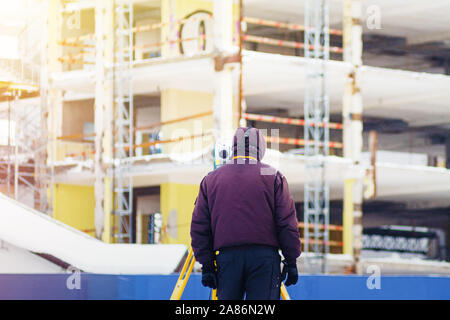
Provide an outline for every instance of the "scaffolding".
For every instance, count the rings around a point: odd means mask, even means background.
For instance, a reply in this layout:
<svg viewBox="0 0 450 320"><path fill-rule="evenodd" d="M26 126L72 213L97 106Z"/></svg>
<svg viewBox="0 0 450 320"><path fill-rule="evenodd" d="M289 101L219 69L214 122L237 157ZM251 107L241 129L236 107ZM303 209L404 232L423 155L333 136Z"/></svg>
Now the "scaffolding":
<svg viewBox="0 0 450 320"><path fill-rule="evenodd" d="M305 9L304 50L306 58L313 59L307 64L305 87L304 108L305 124L304 129L305 151L305 175L304 198L304 251L307 272L316 273L328 273L328 268L326 256L329 252L329 187L326 160L329 153L329 103L327 83L327 63L329 59L329 23L328 0L315 1L311 0L305 0Z"/></svg>
<svg viewBox="0 0 450 320"><path fill-rule="evenodd" d="M131 0L119 1L114 9L115 10L116 32L115 36L116 46L115 45L116 58L114 62L114 98L115 96L114 139L113 181L114 187L114 208L113 212L118 218L118 224L117 228L113 228L113 236L119 242L123 242L126 238L130 243L133 242L132 236L133 224L132 214L133 196L133 185L131 171L133 152L133 137L134 133L133 124L133 88L132 81L133 59L133 4Z"/></svg>
<svg viewBox="0 0 450 320"><path fill-rule="evenodd" d="M13 60L9 61L1 60L0 67L11 81L0 81L0 86L2 94L0 97L1 101L7 102L7 108L0 113L7 113L7 145L5 145L6 151L0 154L0 166L5 168L3 173L5 177L2 182L6 185L6 193L17 200L39 209L45 206L45 202L41 200L42 194L36 178L36 171L41 170L41 165L37 160L38 154L41 150L39 142L36 138L40 136L40 123L36 121L40 116L38 107L32 102L24 102L22 99L38 97L39 88L37 84L39 78L32 65L19 61Z"/></svg>

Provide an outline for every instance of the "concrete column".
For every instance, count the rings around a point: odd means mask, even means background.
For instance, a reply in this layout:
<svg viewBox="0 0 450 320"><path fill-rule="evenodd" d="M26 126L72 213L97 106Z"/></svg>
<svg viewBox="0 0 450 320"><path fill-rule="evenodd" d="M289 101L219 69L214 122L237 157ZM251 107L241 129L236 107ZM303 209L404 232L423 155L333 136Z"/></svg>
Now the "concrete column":
<svg viewBox="0 0 450 320"><path fill-rule="evenodd" d="M236 86L233 76L233 65L228 64L224 64L219 68L215 67L214 105L214 128L216 142L225 143L232 138L233 131L233 90ZM230 56L237 53L238 48L233 46L233 1L214 0L213 15L214 13L214 44L215 50L219 56L223 57Z"/></svg>
<svg viewBox="0 0 450 320"><path fill-rule="evenodd" d="M114 2L106 0L96 0L95 15L96 51L96 68L95 107L94 121L95 123L95 167L94 171L95 177L94 187L95 191L95 221L96 237L102 239L106 242L112 242L112 226L113 194L111 174L107 171L111 166L111 162L113 154L113 121L114 117L113 84L111 69L113 61L114 39Z"/></svg>
<svg viewBox="0 0 450 320"><path fill-rule="evenodd" d="M62 27L61 0L56 0L48 2L47 41L47 60L45 65L43 66L44 72L42 81L46 81L48 86L46 91L47 97L44 96L47 111L47 121L46 125L43 129L47 129L47 165L49 165L51 173L50 176L49 191L51 207L50 211L53 216L53 207L55 206L54 189L54 163L57 159L58 144L57 137L62 134L62 107L63 103L61 90L53 88L50 75L54 72L60 72L63 70L61 62L57 60L62 54L62 47L58 44L62 37L61 31Z"/></svg>
<svg viewBox="0 0 450 320"><path fill-rule="evenodd" d="M363 111L362 98L360 88L360 67L362 63L362 6L360 0L344 0L343 5L343 53L344 61L352 64L352 68L347 77L344 90L342 115L343 121L343 131L344 157L352 159L353 164L345 182L344 193L344 215L343 224L344 253L349 254L354 254L355 272L360 273L359 264L360 252L362 248L362 217L363 185L364 171L359 168L362 154L363 138L363 128L362 115ZM351 241L351 245L347 242Z"/></svg>

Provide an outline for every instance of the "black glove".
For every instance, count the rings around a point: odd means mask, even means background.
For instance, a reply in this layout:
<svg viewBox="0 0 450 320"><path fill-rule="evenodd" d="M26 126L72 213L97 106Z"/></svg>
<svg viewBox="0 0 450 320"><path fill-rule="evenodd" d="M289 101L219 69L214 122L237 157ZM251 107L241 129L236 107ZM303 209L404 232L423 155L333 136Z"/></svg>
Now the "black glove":
<svg viewBox="0 0 450 320"><path fill-rule="evenodd" d="M298 270L296 264L292 264L290 265L283 261L283 268L281 276L281 281L287 280L285 281L285 286L288 286L296 284L298 280ZM287 275L287 279L286 278Z"/></svg>
<svg viewBox="0 0 450 320"><path fill-rule="evenodd" d="M211 265L206 265L202 266L202 285L209 288L216 289L217 287L217 277L214 265L210 264Z"/></svg>

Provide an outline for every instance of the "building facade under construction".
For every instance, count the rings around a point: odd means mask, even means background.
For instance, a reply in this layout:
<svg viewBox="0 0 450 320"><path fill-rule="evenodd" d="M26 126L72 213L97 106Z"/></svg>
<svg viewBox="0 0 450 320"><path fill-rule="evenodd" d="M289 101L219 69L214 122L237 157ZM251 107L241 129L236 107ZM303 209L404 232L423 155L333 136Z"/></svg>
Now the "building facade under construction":
<svg viewBox="0 0 450 320"><path fill-rule="evenodd" d="M264 160L285 174L296 204L300 234L304 249L298 264L301 273L363 273L374 263L386 274L450 274L450 35L448 31L449 1L410 1L407 7L402 1L362 0L279 1L262 0L107 0L85 1L54 0L28 2L34 9L18 33L19 55L18 59L0 59L0 180L0 192L23 204L19 205L3 196L0 201L14 210L36 210L44 214L31 223L26 213L16 213L21 219L1 214L0 239L17 255L49 250L22 272L57 272L70 265L96 273L140 273L138 254L167 261L159 270L156 262L147 262L153 272L174 272L190 244L190 221L201 178L213 169L215 145L228 145L237 126L255 126L266 135L267 152ZM66 254L48 242L26 238L25 233L61 234L61 242L69 246L82 243L76 253ZM109 244L126 243L125 261L100 260L109 252ZM144 244L168 244L167 251L157 248L147 252ZM14 272L18 263L0 265L0 272ZM63 223L58 227L49 224L45 216ZM78 234L70 236L58 229L65 227ZM15 235L7 231L16 228L24 230ZM93 237L102 241L92 246Z"/></svg>

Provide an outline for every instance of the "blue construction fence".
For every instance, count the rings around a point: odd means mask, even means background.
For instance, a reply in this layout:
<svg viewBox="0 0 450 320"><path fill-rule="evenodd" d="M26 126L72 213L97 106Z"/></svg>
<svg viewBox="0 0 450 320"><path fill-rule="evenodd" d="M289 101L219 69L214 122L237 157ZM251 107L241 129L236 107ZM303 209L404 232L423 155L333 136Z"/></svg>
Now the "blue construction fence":
<svg viewBox="0 0 450 320"><path fill-rule="evenodd" d="M82 273L79 274L0 274L0 299L54 299L75 300L82 299L133 300L137 299L164 300L169 298L179 275L107 275ZM288 287L288 291L292 299L307 300L353 299L358 300L370 300L385 299L390 300L431 299L450 300L450 277L434 276L382 276L376 284L368 276L348 275L300 275L298 285ZM201 274L192 274L183 294L182 299L194 300L210 298L211 291L201 285Z"/></svg>

